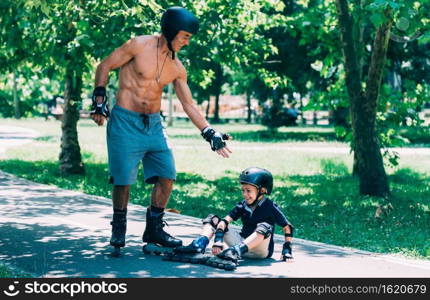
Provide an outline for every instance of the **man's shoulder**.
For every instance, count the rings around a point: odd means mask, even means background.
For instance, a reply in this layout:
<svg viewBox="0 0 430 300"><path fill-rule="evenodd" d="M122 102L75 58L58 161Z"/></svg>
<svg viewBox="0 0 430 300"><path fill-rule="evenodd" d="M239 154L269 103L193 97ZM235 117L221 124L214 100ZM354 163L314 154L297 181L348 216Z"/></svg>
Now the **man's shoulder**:
<svg viewBox="0 0 430 300"><path fill-rule="evenodd" d="M130 39L136 46L145 46L152 43L152 42L156 40L156 37L153 35L141 35Z"/></svg>
<svg viewBox="0 0 430 300"><path fill-rule="evenodd" d="M186 76L187 74L186 70L184 66L181 61L180 61L178 57L175 58L175 63L179 71L180 76Z"/></svg>

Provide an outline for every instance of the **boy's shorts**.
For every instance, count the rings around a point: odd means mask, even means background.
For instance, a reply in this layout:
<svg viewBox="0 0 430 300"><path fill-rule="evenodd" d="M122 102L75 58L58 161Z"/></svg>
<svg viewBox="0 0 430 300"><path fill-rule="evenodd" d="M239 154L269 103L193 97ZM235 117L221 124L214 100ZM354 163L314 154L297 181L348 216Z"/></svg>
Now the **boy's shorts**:
<svg viewBox="0 0 430 300"><path fill-rule="evenodd" d="M252 249L251 249L246 253L242 256L249 258L258 259L262 259L267 258L267 257L269 253L269 248L270 238L266 238L256 247ZM232 228L228 228L230 229L225 233L224 237L224 241L230 248L230 246L234 246L240 243L245 239L240 235L238 230Z"/></svg>
<svg viewBox="0 0 430 300"><path fill-rule="evenodd" d="M139 163L142 160L144 172L144 179L146 183L156 183L159 178L163 178L175 180L176 176L175 162L165 129L162 124L160 113L148 114L143 114L125 109L115 104L112 110L107 126L107 142L108 150L110 182L115 185L130 185L136 182Z"/></svg>

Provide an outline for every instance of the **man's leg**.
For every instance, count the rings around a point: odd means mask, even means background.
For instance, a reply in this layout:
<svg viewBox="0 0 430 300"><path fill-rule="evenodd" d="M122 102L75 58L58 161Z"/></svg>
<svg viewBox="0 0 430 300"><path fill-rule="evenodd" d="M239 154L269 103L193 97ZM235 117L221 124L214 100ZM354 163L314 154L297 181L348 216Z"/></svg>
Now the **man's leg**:
<svg viewBox="0 0 430 300"><path fill-rule="evenodd" d="M127 220L127 206L129 199L130 185L115 185L112 192L113 210L113 219L111 223L112 227L112 235L110 240L110 244L118 250L120 247L124 247L125 245L126 226ZM115 253L119 256L119 251Z"/></svg>
<svg viewBox="0 0 430 300"><path fill-rule="evenodd" d="M164 210L168 202L171 193L173 188L173 180L164 178L159 178L157 182L154 185L151 196L151 206Z"/></svg>
<svg viewBox="0 0 430 300"><path fill-rule="evenodd" d="M164 210L168 202L173 186L173 180L164 178L158 178L157 182L156 182L152 191L151 198L151 207L147 209L146 220L146 227L143 236L143 242L159 244L159 245L167 247L177 247L182 245L182 241L173 237L163 230L164 224L163 222Z"/></svg>
<svg viewBox="0 0 430 300"><path fill-rule="evenodd" d="M113 208L115 209L122 210L126 210L127 208L128 203L130 195L130 185L114 185L112 194Z"/></svg>

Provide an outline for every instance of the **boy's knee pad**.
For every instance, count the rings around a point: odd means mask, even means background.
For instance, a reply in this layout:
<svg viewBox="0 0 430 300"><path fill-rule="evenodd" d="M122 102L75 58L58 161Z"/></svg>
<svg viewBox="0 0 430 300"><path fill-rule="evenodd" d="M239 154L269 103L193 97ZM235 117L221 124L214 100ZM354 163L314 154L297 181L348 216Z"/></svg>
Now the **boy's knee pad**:
<svg viewBox="0 0 430 300"><path fill-rule="evenodd" d="M272 232L273 228L273 226L268 223L264 222L260 223L258 223L255 231L263 235L265 239L269 237Z"/></svg>
<svg viewBox="0 0 430 300"><path fill-rule="evenodd" d="M207 217L202 220L202 223L205 224L209 224L215 229L216 229L219 222L220 222L221 218L216 215L212 214L209 214Z"/></svg>

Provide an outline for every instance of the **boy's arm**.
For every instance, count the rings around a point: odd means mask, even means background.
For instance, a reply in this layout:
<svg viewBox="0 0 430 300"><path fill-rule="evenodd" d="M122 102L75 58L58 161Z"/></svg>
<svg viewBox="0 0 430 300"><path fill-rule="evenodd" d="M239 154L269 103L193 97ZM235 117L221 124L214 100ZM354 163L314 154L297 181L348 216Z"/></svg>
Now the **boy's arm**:
<svg viewBox="0 0 430 300"><path fill-rule="evenodd" d="M230 223L234 220L228 215L226 216L219 222L217 226L217 230L220 229L224 231L227 229L229 223Z"/></svg>
<svg viewBox="0 0 430 300"><path fill-rule="evenodd" d="M283 227L283 230L285 238L285 242L291 242L293 237L293 231L291 226L289 225L285 225L287 226Z"/></svg>
<svg viewBox="0 0 430 300"><path fill-rule="evenodd" d="M292 248L291 249L292 244L293 232L293 228L291 225L287 225L283 227L283 230L285 238L285 242L284 242L282 251L281 256L281 260L289 262L293 261Z"/></svg>
<svg viewBox="0 0 430 300"><path fill-rule="evenodd" d="M223 242L224 235L227 230L229 223L234 220L228 215L221 220L220 220L218 224L215 232L214 243L212 249L212 253L215 255L219 254L223 249L224 241Z"/></svg>

